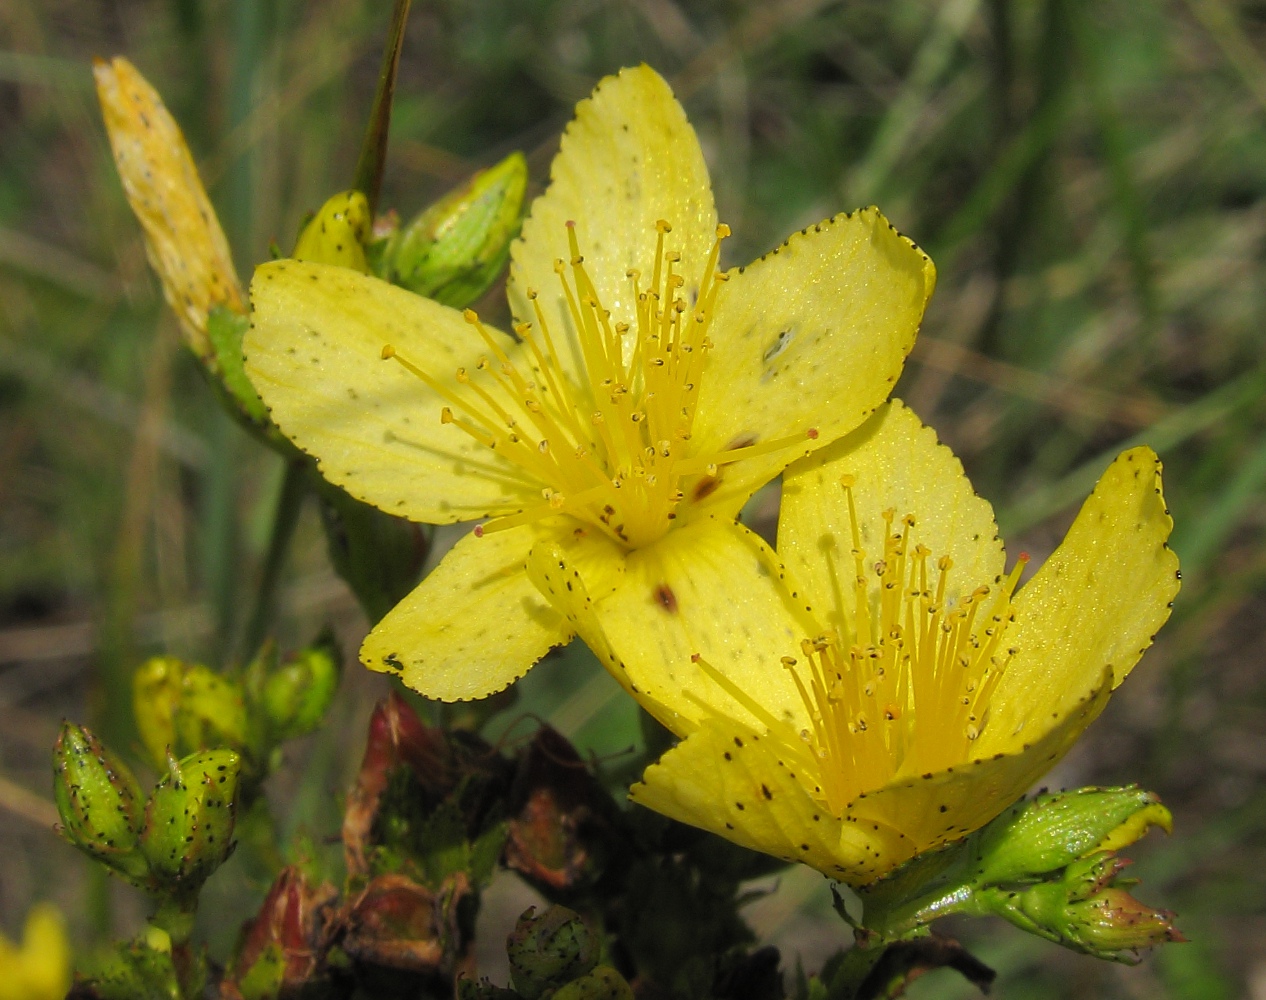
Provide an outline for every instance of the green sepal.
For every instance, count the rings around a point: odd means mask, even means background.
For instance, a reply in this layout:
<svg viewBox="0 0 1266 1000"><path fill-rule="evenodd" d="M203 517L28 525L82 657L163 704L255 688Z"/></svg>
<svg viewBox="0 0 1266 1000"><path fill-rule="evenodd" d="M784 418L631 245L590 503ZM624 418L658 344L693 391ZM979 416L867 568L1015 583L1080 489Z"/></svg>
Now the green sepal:
<svg viewBox="0 0 1266 1000"><path fill-rule="evenodd" d="M1144 906L1126 891L1135 882L1118 877L1129 862L1116 856L1115 851L1137 840L1155 825L1170 830L1170 814L1154 795L1132 786L1121 788L1085 788L1067 792L1045 793L1020 802L965 839L912 859L885 878L857 891L864 908L859 922L846 914L843 897L837 897L837 907L854 925L859 943L870 948L923 932L934 919L952 914L999 916L1026 931L1078 951L1114 961L1134 961L1138 949L1184 938L1173 925L1173 913Z"/></svg>
<svg viewBox="0 0 1266 1000"><path fill-rule="evenodd" d="M207 335L210 340L216 376L215 384L221 389L236 414L257 430L270 426L267 409L245 373L243 358L242 341L249 324L249 317L232 311L218 304L208 314Z"/></svg>

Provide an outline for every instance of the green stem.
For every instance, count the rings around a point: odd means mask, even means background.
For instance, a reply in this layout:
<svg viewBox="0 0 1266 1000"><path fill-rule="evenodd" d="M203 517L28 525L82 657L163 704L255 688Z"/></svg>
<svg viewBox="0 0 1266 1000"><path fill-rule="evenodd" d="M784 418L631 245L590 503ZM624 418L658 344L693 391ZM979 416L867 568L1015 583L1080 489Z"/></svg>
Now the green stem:
<svg viewBox="0 0 1266 1000"><path fill-rule="evenodd" d="M297 526L300 512L309 487L307 460L292 460L286 465L274 515L269 542L252 616L249 622L244 639L242 662L249 662L260 648L271 626L275 610L278 585L287 554Z"/></svg>
<svg viewBox="0 0 1266 1000"><path fill-rule="evenodd" d="M354 188L362 192L368 200L371 216L376 212L385 162L392 105L405 28L412 0L396 0L384 49L377 90L363 140L355 174Z"/></svg>
<svg viewBox="0 0 1266 1000"><path fill-rule="evenodd" d="M187 944L193 932L197 906L197 893L182 893L163 898L157 911L151 919L150 923L164 931L169 935L174 949Z"/></svg>
<svg viewBox="0 0 1266 1000"><path fill-rule="evenodd" d="M848 951L827 986L827 994L830 1000L857 1000L863 984L884 953L885 947L882 943L866 948L856 945Z"/></svg>

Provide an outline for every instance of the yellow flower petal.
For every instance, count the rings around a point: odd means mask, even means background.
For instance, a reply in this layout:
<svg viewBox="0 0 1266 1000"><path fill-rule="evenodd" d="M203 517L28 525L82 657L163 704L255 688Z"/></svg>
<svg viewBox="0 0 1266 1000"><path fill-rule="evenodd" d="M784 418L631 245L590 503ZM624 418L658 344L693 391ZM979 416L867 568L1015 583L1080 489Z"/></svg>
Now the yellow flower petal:
<svg viewBox="0 0 1266 1000"><path fill-rule="evenodd" d="M521 472L456 427L440 422L446 399L393 359L383 360L384 347L390 345L399 357L448 382L451 393L464 393L452 376L460 365L473 368L486 346L459 312L357 272L324 264L278 261L258 267L252 286L253 321L244 339L247 372L278 426L301 448L317 457L324 476L357 498L395 515L436 524L475 519L514 500L524 506L540 503L540 485L526 480ZM513 343L501 333L488 330L507 349Z"/></svg>
<svg viewBox="0 0 1266 1000"><path fill-rule="evenodd" d="M178 316L189 346L204 360L213 355L206 331L209 311L221 304L238 314L246 311L229 247L181 132L157 93L128 60L118 57L108 63L98 60L93 64L97 91L115 160L130 204L144 230L146 248L151 264L160 278L167 301Z"/></svg>
<svg viewBox="0 0 1266 1000"><path fill-rule="evenodd" d="M871 208L825 221L794 235L779 248L745 268L730 270L711 328L714 345L703 382L692 444L699 453L817 431L820 446L858 426L888 396L912 347L935 280L935 269L925 254L893 228L877 209ZM806 451L789 448L727 468L711 502L735 510L753 491Z"/></svg>
<svg viewBox="0 0 1266 1000"><path fill-rule="evenodd" d="M892 830L848 823L817 804L801 784L797 774L758 733L727 720L711 719L644 771L642 782L630 788L631 800L684 823L706 829L740 845L788 860L806 863L831 877L857 884L870 880L877 864L876 856L885 857L908 850L908 845Z"/></svg>
<svg viewBox="0 0 1266 1000"><path fill-rule="evenodd" d="M820 618L834 627L852 632L853 540L848 498L841 484L842 477L850 476L861 545L869 563L882 556L888 526L883 513L893 511L898 530L905 515L915 514L912 541L930 548L932 561L948 556L952 561L951 578L967 582L967 591L979 583L995 582L1004 571L1004 553L990 504L975 494L958 458L902 402L893 399L852 433L789 467L785 472L779 523L778 549L794 574L824 606L818 609Z"/></svg>
<svg viewBox="0 0 1266 1000"><path fill-rule="evenodd" d="M33 906L26 919L21 947L16 947L0 934L0 1000L61 1000L70 989L72 957L63 917L56 907L46 902Z"/></svg>
<svg viewBox="0 0 1266 1000"><path fill-rule="evenodd" d="M1141 447L1123 453L1109 467L1082 508L1061 545L1016 596L1013 603L1016 619L1006 634L1007 645L1017 650L992 698L993 708L978 751L983 754L1012 751L1018 743L1031 742L1070 711L1074 700L1105 667L1111 670L1113 688L1122 682L1168 617L1179 586L1178 560L1166 543L1173 526L1161 488L1161 463L1151 448Z"/></svg>
<svg viewBox="0 0 1266 1000"><path fill-rule="evenodd" d="M551 181L546 193L534 201L519 238L512 246L508 293L513 313L519 321L534 322L535 315L525 296L529 290L536 290L569 372L582 369L573 352L562 348L562 340L575 344L573 325L554 266L555 260L571 261L566 222L574 221L588 272L603 305L614 318L636 325L635 304L626 272L631 268L642 270L646 287L655 259L657 221L664 220L672 225L671 246L680 251L686 280L682 294L692 301L716 237L716 216L707 169L695 134L665 80L644 64L602 80L591 97L579 103L551 167Z"/></svg>
<svg viewBox="0 0 1266 1000"><path fill-rule="evenodd" d="M618 584L606 597L592 587L589 576L561 551L535 553L532 571L543 591L609 668L671 730L683 735L714 711L754 724L758 720L691 660L698 653L773 714L803 722L804 707L787 672L779 667L781 657L798 653L798 641L812 623L798 589L787 590L774 584L784 569L768 546L745 527L715 518L672 531L655 545L628 553ZM660 715L659 705L671 705L668 715Z"/></svg>
<svg viewBox="0 0 1266 1000"><path fill-rule="evenodd" d="M462 538L431 573L368 634L360 650L361 661L371 669L398 673L406 685L430 698L457 701L484 697L502 690L525 673L549 648L569 640L572 634L561 617L545 602L525 573L525 560L540 531L525 526L479 537L472 533Z"/></svg>

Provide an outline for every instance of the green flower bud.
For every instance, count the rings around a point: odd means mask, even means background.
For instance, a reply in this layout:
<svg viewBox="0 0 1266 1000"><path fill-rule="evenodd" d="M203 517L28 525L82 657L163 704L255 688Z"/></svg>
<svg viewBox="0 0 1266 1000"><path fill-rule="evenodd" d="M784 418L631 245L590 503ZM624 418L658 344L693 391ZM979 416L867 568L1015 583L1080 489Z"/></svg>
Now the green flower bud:
<svg viewBox="0 0 1266 1000"><path fill-rule="evenodd" d="M1088 788L1042 795L1020 802L976 832L944 848L917 856L892 873L858 892L863 907L859 934L903 935L951 913L1000 915L1025 929L1074 948L1099 953L1089 944L1080 944L1079 922L1103 908L1073 906L1094 899L1114 884L1115 877L1128 862L1116 858L1115 851L1136 841L1154 825L1170 831L1171 815L1156 796L1133 786L1118 788ZM837 908L847 921L854 922L839 899Z"/></svg>
<svg viewBox="0 0 1266 1000"><path fill-rule="evenodd" d="M476 300L494 281L508 261L510 243L519 232L527 177L526 160L516 151L442 198L389 238L377 267L378 273L392 282L447 305L460 308Z"/></svg>
<svg viewBox="0 0 1266 1000"><path fill-rule="evenodd" d="M54 751L54 793L62 824L59 831L70 843L135 881L145 875L146 863L138 848L138 832L141 826L142 797L136 780L127 765L105 748L99 739L86 728L64 721Z"/></svg>
<svg viewBox="0 0 1266 1000"><path fill-rule="evenodd" d="M169 759L169 773L157 785L147 806L141 846L154 878L171 890L197 887L226 859L232 850L237 784L241 766L240 756L232 750L210 750L196 753L181 760Z"/></svg>
<svg viewBox="0 0 1266 1000"><path fill-rule="evenodd" d="M1136 841L1155 825L1170 833L1173 818L1156 795L1133 786L1117 788L1087 788L1039 795L1031 801L1022 801L982 830L978 848L979 863L973 883L983 886L1038 880L1096 852L1115 851Z"/></svg>
<svg viewBox="0 0 1266 1000"><path fill-rule="evenodd" d="M599 955L599 940L578 914L564 906L552 905L538 916L533 906L520 917L507 943L512 985L527 1000L539 1000L545 993L586 975L595 968Z"/></svg>
<svg viewBox="0 0 1266 1000"><path fill-rule="evenodd" d="M332 642L322 642L301 651L294 659L283 664L266 678L261 694L260 703L272 735L278 740L291 739L313 731L321 722L332 701L340 679L340 655Z"/></svg>
<svg viewBox="0 0 1266 1000"><path fill-rule="evenodd" d="M328 199L301 231L293 255L295 259L343 266L365 273L369 272L364 246L369 241L372 222L368 202L364 194L353 189L333 195Z"/></svg>
<svg viewBox="0 0 1266 1000"><path fill-rule="evenodd" d="M599 965L590 972L560 988L552 996L551 1000L632 1000L633 993L627 981L611 966Z"/></svg>
<svg viewBox="0 0 1266 1000"><path fill-rule="evenodd" d="M991 888L978 894L978 911L998 915L1024 930L1075 950L1102 958L1128 962L1134 960L1139 949L1186 939L1173 925L1174 913L1150 908L1131 896L1124 886L1130 883L1114 884L1128 862L1107 854L1070 864L1061 879L1040 883L1020 891Z"/></svg>

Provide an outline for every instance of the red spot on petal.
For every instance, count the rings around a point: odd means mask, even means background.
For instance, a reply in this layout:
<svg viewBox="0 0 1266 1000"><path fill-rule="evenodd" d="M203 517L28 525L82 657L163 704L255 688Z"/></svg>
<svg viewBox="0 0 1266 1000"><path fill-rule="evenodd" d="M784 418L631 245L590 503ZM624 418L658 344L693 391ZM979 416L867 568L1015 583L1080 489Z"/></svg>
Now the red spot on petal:
<svg viewBox="0 0 1266 1000"><path fill-rule="evenodd" d="M664 610L670 613L676 613L678 610L678 604L675 595L669 585L665 583L657 584L653 591L653 598Z"/></svg>

